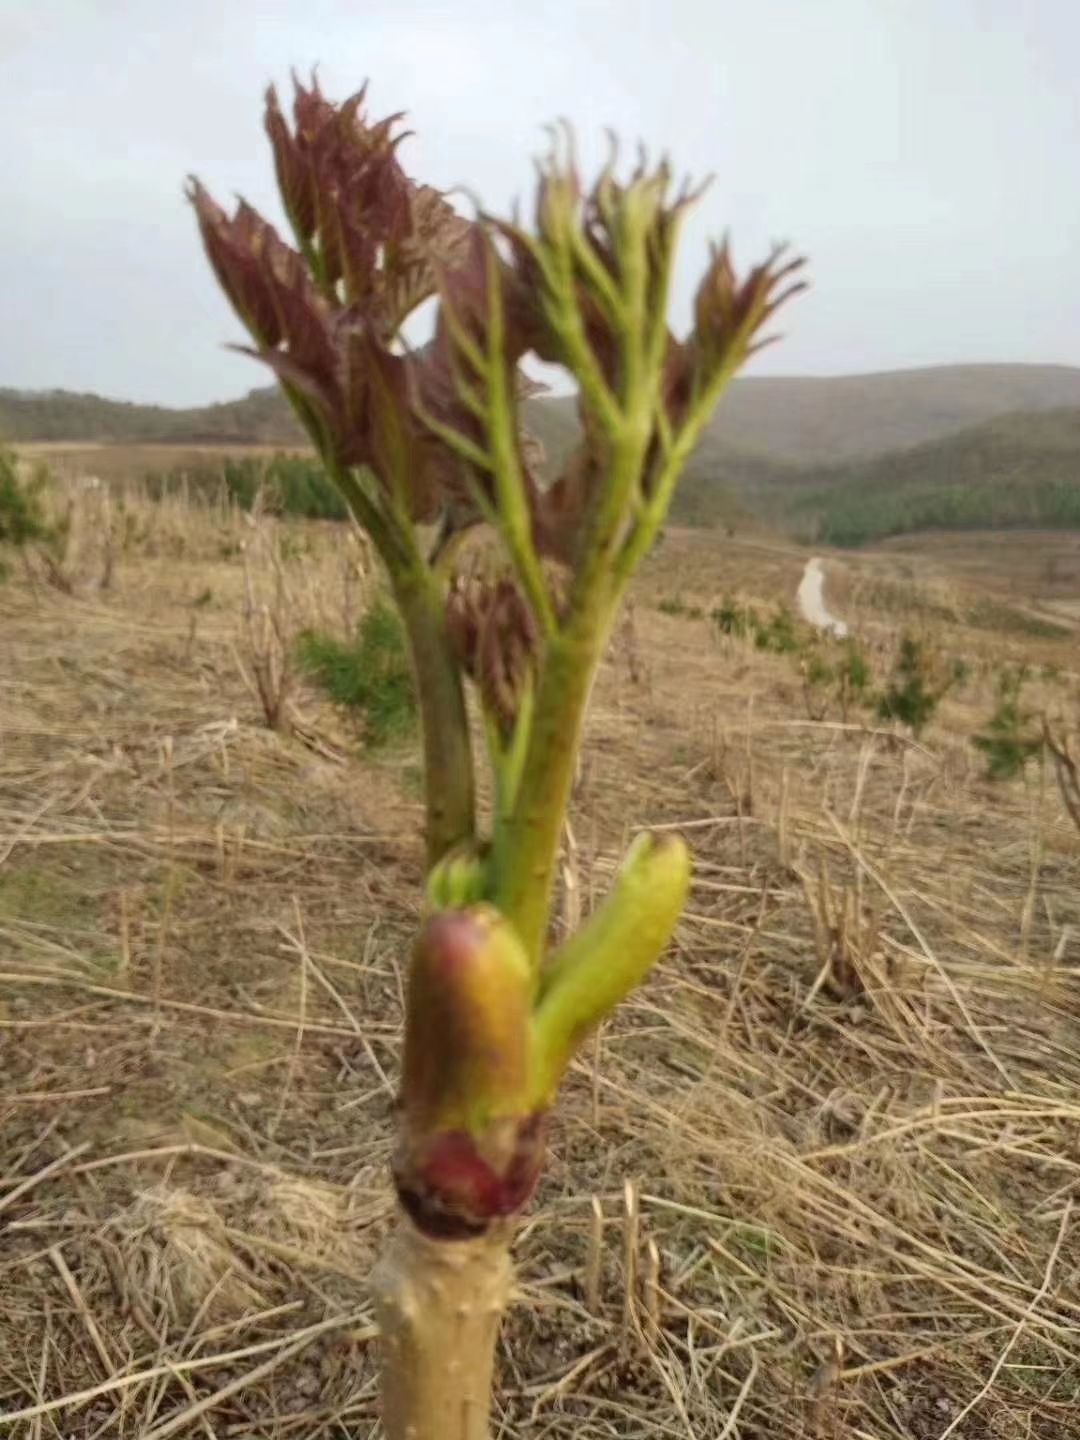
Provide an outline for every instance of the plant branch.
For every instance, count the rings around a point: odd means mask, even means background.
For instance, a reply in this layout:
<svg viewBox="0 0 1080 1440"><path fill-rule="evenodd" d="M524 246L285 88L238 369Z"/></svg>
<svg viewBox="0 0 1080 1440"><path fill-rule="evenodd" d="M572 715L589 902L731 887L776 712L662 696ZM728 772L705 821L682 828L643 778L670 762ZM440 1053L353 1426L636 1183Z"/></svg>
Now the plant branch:
<svg viewBox="0 0 1080 1440"><path fill-rule="evenodd" d="M620 285L614 328L620 351L620 393L621 423L613 439L608 479L591 518L589 543L583 547L584 560L575 584L575 603L584 610L605 588L609 596L616 593L613 560L623 542L628 521L642 504L641 486L645 463L661 403L668 333L667 306L674 251L679 229L679 210L656 228L654 211L662 204L662 180L658 179L633 193L614 228ZM607 276L584 236L574 228L575 253L581 262L587 254L595 263L584 268L590 277L598 266Z"/></svg>
<svg viewBox="0 0 1080 1440"><path fill-rule="evenodd" d="M429 868L456 844L473 837L475 830L474 766L462 678L446 629L444 599L439 582L417 553L414 563L408 568L390 567L390 582L408 635L421 720L425 778L427 855Z"/></svg>
<svg viewBox="0 0 1080 1440"><path fill-rule="evenodd" d="M474 766L461 673L446 633L444 600L440 583L420 553L415 533L399 510L389 513L374 503L355 473L324 458L328 470L359 523L369 534L384 564L407 633L421 724L424 757L427 860L430 869L451 847L473 836L475 829Z"/></svg>
<svg viewBox="0 0 1080 1440"><path fill-rule="evenodd" d="M516 420L516 400L512 389L515 373L505 362L505 314L497 255L489 238L487 246L488 338L489 349L486 374L487 427L496 491L499 528L511 560L543 634L550 636L556 629L555 613L531 534L531 519L520 457Z"/></svg>
<svg viewBox="0 0 1080 1440"><path fill-rule="evenodd" d="M545 315L562 349L564 361L577 380L586 403L608 436L615 436L621 428L622 417L616 396L607 383L595 354L589 343L575 295L573 241L564 233L559 233L550 249L521 232L518 238L526 245L537 264L543 278L542 303Z"/></svg>
<svg viewBox="0 0 1080 1440"><path fill-rule="evenodd" d="M546 937L551 894L562 831L570 797L586 707L610 623L610 613L599 612L571 619L567 627L548 640L538 677L532 719L514 806L496 840L493 856L495 902L514 924L534 967L539 967Z"/></svg>
<svg viewBox="0 0 1080 1440"><path fill-rule="evenodd" d="M651 546L668 511L675 487L721 397L745 358L740 347L732 346L731 352L693 404L689 414L677 432L668 435L668 443L663 449L664 460L652 494L644 504L631 533L626 539L615 566L616 594L620 593Z"/></svg>
<svg viewBox="0 0 1080 1440"><path fill-rule="evenodd" d="M485 711L485 722L488 746L495 783L495 803L494 826L496 848L511 822L520 787L534 715L534 687L530 681L522 690L513 729L508 739L503 738L496 719Z"/></svg>

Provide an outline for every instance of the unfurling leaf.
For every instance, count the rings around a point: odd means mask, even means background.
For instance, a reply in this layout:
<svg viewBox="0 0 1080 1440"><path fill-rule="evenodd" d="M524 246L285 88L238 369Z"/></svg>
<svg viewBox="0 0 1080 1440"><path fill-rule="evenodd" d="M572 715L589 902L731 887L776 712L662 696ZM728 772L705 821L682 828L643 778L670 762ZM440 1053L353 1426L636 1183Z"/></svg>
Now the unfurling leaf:
<svg viewBox="0 0 1080 1440"><path fill-rule="evenodd" d="M428 903L436 910L460 910L479 903L484 899L488 880L488 864L487 847L473 840L462 842L448 851L429 873L426 886Z"/></svg>
<svg viewBox="0 0 1080 1440"><path fill-rule="evenodd" d="M399 329L415 308L435 292L437 267L457 263L475 227L431 187L414 185L397 159L396 117L369 123L363 111L364 92L337 106L297 80L291 128L271 87L265 115L283 202L299 249L290 245L244 201L230 217L194 179L189 189L207 253L224 291L253 339L253 354L273 369L318 449L333 471L369 468L392 507L411 521L430 522L441 508L442 468L438 448L412 412L412 359L395 349Z"/></svg>
<svg viewBox="0 0 1080 1440"><path fill-rule="evenodd" d="M641 982L666 947L686 899L690 881L690 857L684 842L675 835L653 836L645 833L632 845L611 893L584 926L552 958L543 975L533 1026L533 1100L540 1108L549 1105L569 1061L583 1038Z"/></svg>
<svg viewBox="0 0 1080 1440"><path fill-rule="evenodd" d="M273 86L267 92L265 124L272 145L279 187L296 239L326 291L342 300L363 310L366 321L381 341L390 342L412 311L435 291L435 265L450 263L466 243L473 227L433 188L412 183L397 159L397 149L405 133L395 133L400 115L370 122L364 113L365 89L338 105L325 99L314 80L309 88L294 79L293 127L286 121Z"/></svg>
<svg viewBox="0 0 1080 1440"><path fill-rule="evenodd" d="M336 359L330 331L331 309L312 284L302 257L282 240L275 229L242 200L231 218L212 198L198 181L192 178L189 189L207 255L224 291L261 354L282 352L288 356L311 389L327 390L334 382Z"/></svg>
<svg viewBox="0 0 1080 1440"><path fill-rule="evenodd" d="M447 627L462 667L476 685L484 708L505 733L513 728L526 686L530 683L539 644L539 633L532 613L514 581L506 577L493 581L476 575L455 577L447 599Z"/></svg>
<svg viewBox="0 0 1080 1440"><path fill-rule="evenodd" d="M753 268L743 280L736 276L727 240L712 249L710 264L700 284L694 302L695 327L684 348L689 367L698 386L704 389L721 370L732 374L751 354L767 345L774 337L758 338L763 327L786 301L806 288L806 282L794 278L806 263L800 258L785 258L785 247L776 247L766 260Z"/></svg>

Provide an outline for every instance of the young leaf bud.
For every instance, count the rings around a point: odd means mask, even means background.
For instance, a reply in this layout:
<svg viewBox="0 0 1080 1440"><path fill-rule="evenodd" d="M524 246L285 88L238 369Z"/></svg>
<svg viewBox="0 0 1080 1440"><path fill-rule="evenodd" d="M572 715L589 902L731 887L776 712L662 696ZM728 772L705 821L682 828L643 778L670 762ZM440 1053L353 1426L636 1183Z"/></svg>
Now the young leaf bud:
<svg viewBox="0 0 1080 1440"><path fill-rule="evenodd" d="M530 1012L535 979L513 928L491 907L477 904L465 910L442 912L428 919L415 945L408 987L400 1146L395 1160L395 1178L402 1201L421 1227L435 1234L470 1234L519 1208L531 1193L543 1155L542 1123L529 1104Z"/></svg>
<svg viewBox="0 0 1080 1440"><path fill-rule="evenodd" d="M690 880L690 857L683 840L675 835L652 836L641 835L629 852L611 893L584 926L552 959L541 981L541 991L533 1022L534 1102L547 1107L576 1047L589 1032L642 981L667 944L686 899Z"/></svg>

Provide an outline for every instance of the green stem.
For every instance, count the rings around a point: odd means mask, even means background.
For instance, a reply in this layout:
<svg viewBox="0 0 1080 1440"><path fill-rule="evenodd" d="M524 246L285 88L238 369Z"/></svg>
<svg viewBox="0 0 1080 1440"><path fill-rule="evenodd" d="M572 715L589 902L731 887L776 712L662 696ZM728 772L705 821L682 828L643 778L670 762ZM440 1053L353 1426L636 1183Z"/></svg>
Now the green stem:
<svg viewBox="0 0 1080 1440"><path fill-rule="evenodd" d="M543 954L554 875L565 817L570 798L585 714L594 675L610 627L609 613L596 611L572 619L568 628L549 639L538 681L526 752L514 806L496 839L494 855L494 899L498 907L514 923L532 963L538 967Z"/></svg>
<svg viewBox="0 0 1080 1440"><path fill-rule="evenodd" d="M649 278L648 227L630 213L619 226L616 240L620 309L616 330L620 348L619 426L611 440L606 481L588 522L588 540L582 548L583 563L575 580L573 604L585 612L598 603L606 604L614 594L611 579L615 558L624 540L627 526L639 502L641 477L653 429L654 414L662 380L663 353L655 343L655 324L649 329ZM661 291L666 285L666 266L661 275ZM587 239L576 250L588 249Z"/></svg>
<svg viewBox="0 0 1080 1440"><path fill-rule="evenodd" d="M324 455L324 463L356 518L369 535L383 561L408 638L417 700L420 712L424 760L427 862L430 869L452 847L475 833L475 797L472 749L461 673L446 632L444 598L440 581L424 561L399 495L396 509L378 508L366 492L358 476Z"/></svg>
<svg viewBox="0 0 1080 1440"><path fill-rule="evenodd" d="M425 776L427 857L430 868L457 843L472 837L475 829L475 804L472 750L461 675L446 632L443 599L438 581L420 562L407 569L390 569L390 581L408 635L421 719Z"/></svg>
<svg viewBox="0 0 1080 1440"><path fill-rule="evenodd" d="M545 635L550 635L556 630L556 617L532 537L528 498L520 460L516 400L513 390L517 368L507 364L505 354L505 317L497 257L490 243L487 254L488 281L489 353L487 359L487 431L496 490L498 522L507 549L537 621Z"/></svg>

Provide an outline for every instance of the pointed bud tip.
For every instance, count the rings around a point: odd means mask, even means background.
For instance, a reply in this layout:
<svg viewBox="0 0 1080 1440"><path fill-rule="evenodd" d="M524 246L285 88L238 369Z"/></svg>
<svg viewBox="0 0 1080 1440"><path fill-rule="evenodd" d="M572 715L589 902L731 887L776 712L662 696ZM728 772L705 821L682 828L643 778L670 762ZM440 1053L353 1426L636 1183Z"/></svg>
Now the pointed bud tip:
<svg viewBox="0 0 1080 1440"><path fill-rule="evenodd" d="M482 948L491 935L492 924L483 917L479 906L468 909L454 909L441 912L429 920L423 933L424 952L448 981L483 962Z"/></svg>

